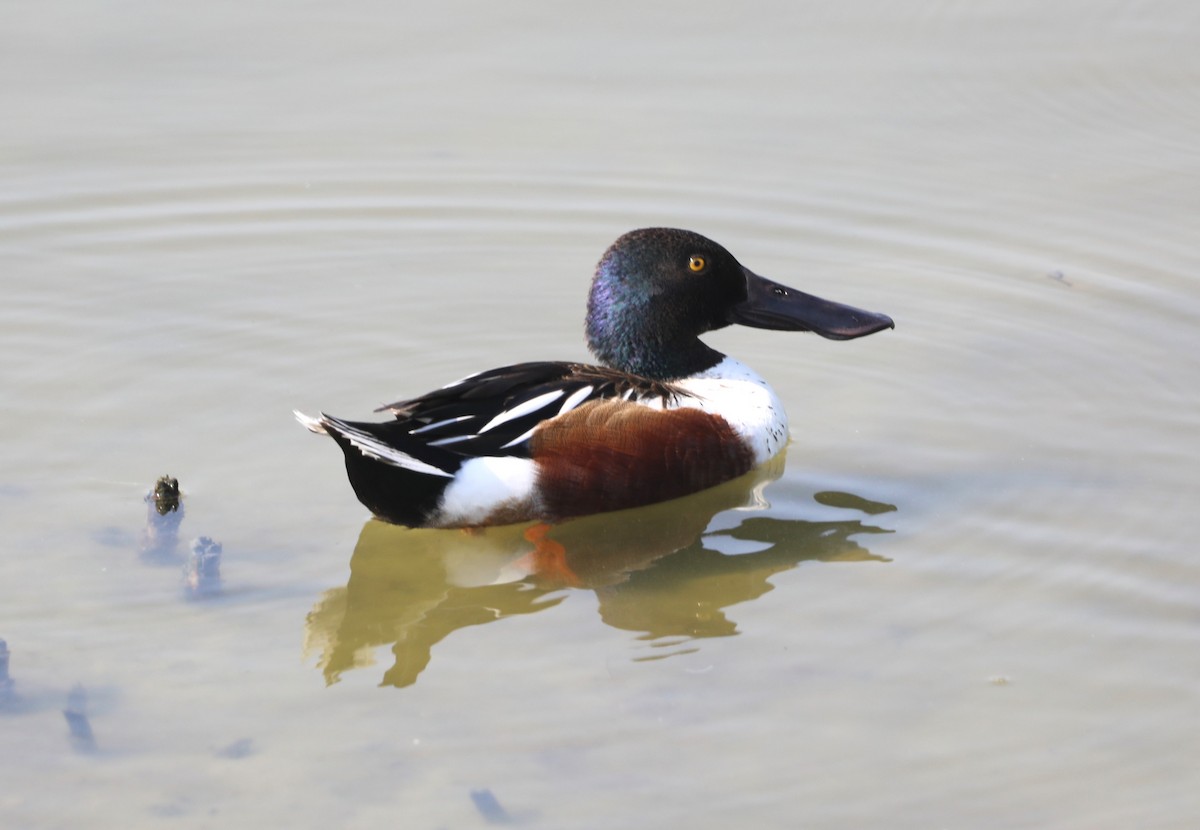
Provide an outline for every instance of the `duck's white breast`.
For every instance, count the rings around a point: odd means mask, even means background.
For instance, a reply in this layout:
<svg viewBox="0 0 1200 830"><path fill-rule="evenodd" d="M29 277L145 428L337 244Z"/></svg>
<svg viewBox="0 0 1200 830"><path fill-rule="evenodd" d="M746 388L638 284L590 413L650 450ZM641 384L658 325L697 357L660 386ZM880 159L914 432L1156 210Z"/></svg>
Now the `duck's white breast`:
<svg viewBox="0 0 1200 830"><path fill-rule="evenodd" d="M779 398L762 377L741 362L727 356L718 364L705 372L675 383L694 397L682 398L678 406L695 408L722 416L752 447L756 464L761 464L775 455L786 445L788 438L788 425L786 413Z"/></svg>

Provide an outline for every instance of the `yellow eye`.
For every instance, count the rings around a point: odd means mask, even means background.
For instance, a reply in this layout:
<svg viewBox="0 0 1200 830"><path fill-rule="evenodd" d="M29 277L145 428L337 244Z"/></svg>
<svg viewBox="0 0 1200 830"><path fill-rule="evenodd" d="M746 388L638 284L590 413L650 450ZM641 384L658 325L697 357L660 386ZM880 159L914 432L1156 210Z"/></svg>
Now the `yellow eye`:
<svg viewBox="0 0 1200 830"><path fill-rule="evenodd" d="M694 273L699 273L706 269L708 263L704 257L696 255L692 255L689 261L689 269Z"/></svg>

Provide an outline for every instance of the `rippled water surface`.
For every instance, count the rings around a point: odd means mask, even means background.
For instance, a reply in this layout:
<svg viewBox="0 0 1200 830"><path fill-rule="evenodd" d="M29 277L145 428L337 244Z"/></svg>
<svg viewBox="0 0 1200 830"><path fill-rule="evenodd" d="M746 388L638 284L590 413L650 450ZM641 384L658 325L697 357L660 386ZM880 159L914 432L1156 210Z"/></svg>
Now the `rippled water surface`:
<svg viewBox="0 0 1200 830"><path fill-rule="evenodd" d="M72 4L24 5L0 33L5 128L0 133L0 372L6 413L0 447L0 636L8 645L7 683L0 674L0 822L6 827L274 826L535 827L1192 827L1200 810L1200 583L1193 514L1200 492L1200 252L1200 12L1183 2L672 5L617 3L572 12L520 5ZM784 461L689 500L554 527L540 540L519 526L480 533L409 531L370 521L345 482L337 449L293 423L292 408L365 418L374 406L504 362L586 356L579 327L592 265L620 232L650 223L689 227L723 242L751 269L826 297L892 314L897 330L850 343L738 328L708 337L768 377L790 410L793 440ZM153 549L143 495L162 473L179 476L185 496L179 548ZM220 584L185 578L187 544L202 535L222 543ZM538 558L553 547L570 571Z"/></svg>

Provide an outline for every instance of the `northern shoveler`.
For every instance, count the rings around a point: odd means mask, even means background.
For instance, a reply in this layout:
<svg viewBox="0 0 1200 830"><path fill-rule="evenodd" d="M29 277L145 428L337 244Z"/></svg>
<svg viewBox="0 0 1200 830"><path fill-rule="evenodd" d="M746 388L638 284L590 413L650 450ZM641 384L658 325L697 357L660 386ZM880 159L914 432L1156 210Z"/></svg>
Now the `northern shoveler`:
<svg viewBox="0 0 1200 830"><path fill-rule="evenodd" d="M660 502L705 489L741 475L777 454L789 437L785 412L775 392L750 368L700 342L698 335L736 323L757 328L813 332L835 341L856 338L894 327L890 317L814 297L753 274L718 244L698 234L678 229L648 228L623 234L602 256L592 282L585 325L588 348L604 366L567 362L528 362L472 375L422 396L379 407L396 417L384 423L350 422L327 415L295 417L309 430L331 436L343 450L349 479L360 501L382 520L414 527L476 527L538 520L546 522Z"/></svg>

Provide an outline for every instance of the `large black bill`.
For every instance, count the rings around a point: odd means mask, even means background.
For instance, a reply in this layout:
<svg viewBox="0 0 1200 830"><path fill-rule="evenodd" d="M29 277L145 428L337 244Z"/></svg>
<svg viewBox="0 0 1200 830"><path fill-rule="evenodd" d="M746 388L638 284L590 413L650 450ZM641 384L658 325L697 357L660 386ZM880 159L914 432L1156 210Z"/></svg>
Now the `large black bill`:
<svg viewBox="0 0 1200 830"><path fill-rule="evenodd" d="M744 268L747 285L747 298L730 311L729 322L758 328L793 331L811 331L829 339L842 340L857 338L894 327L894 321L888 316L819 298L760 277Z"/></svg>

